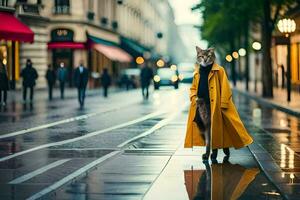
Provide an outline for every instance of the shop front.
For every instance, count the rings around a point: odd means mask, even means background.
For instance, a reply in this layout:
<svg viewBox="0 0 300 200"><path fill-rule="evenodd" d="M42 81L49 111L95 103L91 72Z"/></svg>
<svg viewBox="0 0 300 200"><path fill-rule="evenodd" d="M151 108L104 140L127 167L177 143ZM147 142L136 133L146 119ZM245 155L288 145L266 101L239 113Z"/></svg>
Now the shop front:
<svg viewBox="0 0 300 200"><path fill-rule="evenodd" d="M287 50L288 46L287 44L290 42L291 53L290 57L291 71L291 78L292 88L298 91L300 88L300 35L295 35L290 38L290 39L283 36L277 36L273 38L272 56L273 58L273 66L275 77L274 81L276 86L282 88L286 88L287 83L287 79L286 75L287 69L288 54Z"/></svg>
<svg viewBox="0 0 300 200"><path fill-rule="evenodd" d="M10 82L10 88L15 90L16 85L16 81L18 81L20 76L19 51L20 42L27 42L32 43L34 40L34 34L31 29L21 22L11 13L4 12L0 12L0 61L6 66L8 75Z"/></svg>
<svg viewBox="0 0 300 200"><path fill-rule="evenodd" d="M49 55L51 55L51 62L55 71L60 65L60 63L64 63L65 67L67 68L68 74L68 82L70 87L74 86L73 85L73 73L75 66L74 57L78 54L86 54L85 43L78 42L74 42L73 37L74 37L74 33L72 30L63 28L58 28L60 29L55 29L51 31L51 40L48 44Z"/></svg>
<svg viewBox="0 0 300 200"><path fill-rule="evenodd" d="M119 45L113 42L87 34L87 45L89 49L89 58L90 62L89 63L91 74L91 87L97 87L101 84L99 79L102 72L104 68L107 68L109 72L112 76L114 80L118 79L120 74L121 70L129 67L132 60L132 56L122 49L121 49Z"/></svg>

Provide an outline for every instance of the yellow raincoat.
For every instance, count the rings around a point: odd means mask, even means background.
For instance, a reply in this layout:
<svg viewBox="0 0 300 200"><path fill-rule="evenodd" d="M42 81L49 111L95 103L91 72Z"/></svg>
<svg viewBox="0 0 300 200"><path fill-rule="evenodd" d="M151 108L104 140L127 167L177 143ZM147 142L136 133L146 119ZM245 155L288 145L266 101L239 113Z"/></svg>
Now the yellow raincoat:
<svg viewBox="0 0 300 200"><path fill-rule="evenodd" d="M253 142L253 140L245 128L240 118L238 113L232 100L232 94L228 79L226 74L224 68L215 63L214 63L208 77L209 83L209 90L211 114L211 149L217 149L229 147L240 148L247 146ZM196 123L194 120L196 112L196 101L199 79L200 81L200 73L196 70L190 90L190 101L191 101L188 119L184 148L190 148L194 146L205 146L205 142L200 134L201 133Z"/></svg>

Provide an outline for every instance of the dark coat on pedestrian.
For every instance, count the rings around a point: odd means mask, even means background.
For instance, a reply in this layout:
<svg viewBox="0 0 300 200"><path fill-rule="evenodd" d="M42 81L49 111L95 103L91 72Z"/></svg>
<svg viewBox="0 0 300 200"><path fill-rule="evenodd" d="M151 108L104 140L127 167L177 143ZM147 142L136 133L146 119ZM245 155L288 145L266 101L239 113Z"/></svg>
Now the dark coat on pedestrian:
<svg viewBox="0 0 300 200"><path fill-rule="evenodd" d="M101 76L101 83L103 87L107 87L110 86L111 82L111 78L109 74L108 73L107 69L104 69L103 74Z"/></svg>
<svg viewBox="0 0 300 200"><path fill-rule="evenodd" d="M82 65L82 72L80 72L80 66L76 68L74 74L74 82L76 87L79 88L86 88L88 81L88 70L84 67Z"/></svg>
<svg viewBox="0 0 300 200"><path fill-rule="evenodd" d="M26 87L31 87L35 86L36 82L37 77L38 79L38 74L35 68L32 67L32 64L27 64L25 68L21 71L21 76L23 79L23 86Z"/></svg>
<svg viewBox="0 0 300 200"><path fill-rule="evenodd" d="M66 82L67 80L67 69L64 67L59 67L57 71L57 77L60 82Z"/></svg>
<svg viewBox="0 0 300 200"><path fill-rule="evenodd" d="M151 68L147 66L143 68L142 67L140 76L141 82L141 86L144 87L148 87L150 84L153 77L153 72Z"/></svg>
<svg viewBox="0 0 300 200"><path fill-rule="evenodd" d="M54 70L52 69L47 69L47 71L45 77L47 80L48 85L54 86L53 85L55 84L56 78L56 74Z"/></svg>
<svg viewBox="0 0 300 200"><path fill-rule="evenodd" d="M9 82L8 78L7 71L4 65L1 62L0 67L0 90L5 90L5 91L9 89Z"/></svg>

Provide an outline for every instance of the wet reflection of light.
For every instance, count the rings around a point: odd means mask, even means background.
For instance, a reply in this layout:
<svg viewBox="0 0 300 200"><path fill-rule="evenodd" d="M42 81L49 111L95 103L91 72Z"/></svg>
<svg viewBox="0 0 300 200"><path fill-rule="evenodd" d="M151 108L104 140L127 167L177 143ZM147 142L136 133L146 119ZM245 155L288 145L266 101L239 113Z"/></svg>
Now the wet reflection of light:
<svg viewBox="0 0 300 200"><path fill-rule="evenodd" d="M153 102L155 106L157 106L161 104L160 97L159 93L154 93L153 96L154 102Z"/></svg>
<svg viewBox="0 0 300 200"><path fill-rule="evenodd" d="M295 154L294 150L291 149L291 148L284 144L281 144L281 157L280 166L281 168L285 168L287 165L289 169L294 169L295 165L294 167L294 158ZM294 175L292 172L290 175L291 182L293 182L294 176ZM285 176L284 172L283 174L282 172L282 178L286 177ZM286 158L287 153L289 154L288 156L288 160L286 160L287 156Z"/></svg>
<svg viewBox="0 0 300 200"><path fill-rule="evenodd" d="M287 126L287 122L283 119L280 119L280 123L279 123L281 127L286 127Z"/></svg>
<svg viewBox="0 0 300 200"><path fill-rule="evenodd" d="M285 176L285 172L282 172L281 175L282 178L286 177Z"/></svg>
<svg viewBox="0 0 300 200"><path fill-rule="evenodd" d="M281 168L285 168L286 164L285 166L286 154L286 150L284 144L281 144L281 157L280 166Z"/></svg>
<svg viewBox="0 0 300 200"><path fill-rule="evenodd" d="M291 173L290 176L291 182L289 183L294 183L294 179L295 177L294 173Z"/></svg>
<svg viewBox="0 0 300 200"><path fill-rule="evenodd" d="M270 191L272 192L262 192L265 194L269 195L280 196L280 194L279 193L275 191Z"/></svg>
<svg viewBox="0 0 300 200"><path fill-rule="evenodd" d="M260 126L261 124L261 109L260 108L257 108L253 109L252 115L253 119L253 123L257 126Z"/></svg>

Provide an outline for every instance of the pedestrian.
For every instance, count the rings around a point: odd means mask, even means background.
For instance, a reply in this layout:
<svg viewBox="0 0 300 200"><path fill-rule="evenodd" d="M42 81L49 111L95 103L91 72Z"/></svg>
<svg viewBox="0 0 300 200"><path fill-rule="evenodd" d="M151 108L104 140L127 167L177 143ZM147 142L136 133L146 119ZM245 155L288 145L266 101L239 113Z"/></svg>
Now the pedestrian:
<svg viewBox="0 0 300 200"><path fill-rule="evenodd" d="M53 88L55 84L56 78L56 74L54 70L50 64L49 63L48 67L45 77L47 81L48 87L48 96L49 100L52 100L52 94Z"/></svg>
<svg viewBox="0 0 300 200"><path fill-rule="evenodd" d="M67 80L67 69L66 69L64 64L62 61L60 64L60 67L58 68L57 75L59 83L61 98L62 99L64 99L64 94L65 84Z"/></svg>
<svg viewBox="0 0 300 200"><path fill-rule="evenodd" d="M26 63L26 67L21 71L21 76L23 79L23 100L25 104L27 97L27 89L31 90L30 91L30 103L33 103L34 91L34 86L36 85L36 81L38 77L38 74L36 70L32 65L32 63L30 59L27 59Z"/></svg>
<svg viewBox="0 0 300 200"><path fill-rule="evenodd" d="M6 106L7 100L7 92L9 88L9 81L7 73L6 66L2 63L4 62L0 61L0 107L1 105Z"/></svg>
<svg viewBox="0 0 300 200"><path fill-rule="evenodd" d="M151 83L152 78L153 80L153 72L151 68L150 69L149 64L147 64L143 66L141 70L140 77L141 82L142 94L144 99L148 99L149 95L149 86Z"/></svg>
<svg viewBox="0 0 300 200"><path fill-rule="evenodd" d="M187 125L187 128L184 147L189 148L196 146L206 146L206 153L202 155L203 161L207 161L209 157L212 148L212 152L211 157L212 161L216 160L218 149L223 149L226 159L229 159L230 153L229 148L233 147L237 149L244 147L252 143L253 140L245 128L234 105L232 98L232 93L228 79L225 70L215 62L215 58L214 49L210 48L206 50L196 47L197 53L197 61L200 66L198 70L195 71L191 88L190 89L190 101L191 101Z"/></svg>
<svg viewBox="0 0 300 200"><path fill-rule="evenodd" d="M83 62L80 62L80 64L75 70L74 74L74 78L75 86L77 87L78 91L78 99L81 109L84 105L85 95L86 88L88 81L88 70L84 67Z"/></svg>
<svg viewBox="0 0 300 200"><path fill-rule="evenodd" d="M103 87L104 93L103 93L105 98L106 96L107 98L108 92L108 87L110 86L111 82L111 78L108 72L108 69L106 68L105 67L101 76L101 83Z"/></svg>

